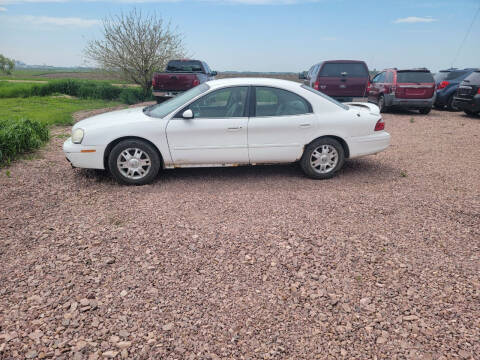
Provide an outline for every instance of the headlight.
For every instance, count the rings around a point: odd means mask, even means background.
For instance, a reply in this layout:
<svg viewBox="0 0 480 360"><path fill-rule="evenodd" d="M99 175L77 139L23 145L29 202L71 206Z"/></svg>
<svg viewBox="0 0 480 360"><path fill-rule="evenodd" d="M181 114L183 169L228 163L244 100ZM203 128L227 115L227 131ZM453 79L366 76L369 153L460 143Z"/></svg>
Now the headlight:
<svg viewBox="0 0 480 360"><path fill-rule="evenodd" d="M84 135L84 130L79 128L76 128L72 133L72 142L78 144L79 144L82 142Z"/></svg>

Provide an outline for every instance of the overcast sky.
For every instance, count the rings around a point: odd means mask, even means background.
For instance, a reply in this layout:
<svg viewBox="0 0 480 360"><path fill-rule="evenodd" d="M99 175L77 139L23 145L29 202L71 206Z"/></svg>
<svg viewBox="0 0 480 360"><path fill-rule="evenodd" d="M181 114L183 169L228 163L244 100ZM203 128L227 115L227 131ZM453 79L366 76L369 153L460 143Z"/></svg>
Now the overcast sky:
<svg viewBox="0 0 480 360"><path fill-rule="evenodd" d="M370 69L382 69L386 67L427 67L434 71L452 66L459 67L480 67L480 15L475 21L458 56L458 50L480 5L480 0L385 0L381 1L365 0L120 0L101 1L90 0L0 0L0 54L31 64L45 64L59 66L71 66L86 65L81 53L87 41L99 37L101 18L137 7L144 12L155 11L176 26L183 33L187 49L193 57L206 60L214 70L285 71L297 72L308 69L312 64L329 59L358 59L366 61Z"/></svg>

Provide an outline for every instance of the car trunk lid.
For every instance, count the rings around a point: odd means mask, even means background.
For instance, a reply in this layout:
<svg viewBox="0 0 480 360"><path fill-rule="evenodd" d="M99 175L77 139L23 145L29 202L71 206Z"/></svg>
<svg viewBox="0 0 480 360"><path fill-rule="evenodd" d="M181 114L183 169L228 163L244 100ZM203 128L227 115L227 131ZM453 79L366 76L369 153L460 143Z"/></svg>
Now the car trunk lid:
<svg viewBox="0 0 480 360"><path fill-rule="evenodd" d="M396 91L394 95L398 98L415 99L426 99L434 97L435 87L435 81L429 70L409 70L407 71L397 71Z"/></svg>

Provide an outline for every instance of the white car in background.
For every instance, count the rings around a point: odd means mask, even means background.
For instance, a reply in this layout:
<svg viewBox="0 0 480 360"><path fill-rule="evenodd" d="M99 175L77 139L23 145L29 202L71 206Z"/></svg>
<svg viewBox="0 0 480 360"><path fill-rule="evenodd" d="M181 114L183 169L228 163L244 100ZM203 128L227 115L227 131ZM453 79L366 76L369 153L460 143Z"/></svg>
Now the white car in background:
<svg viewBox="0 0 480 360"><path fill-rule="evenodd" d="M390 142L390 136L384 129L384 123L376 105L365 103L352 103L342 104L311 88L295 82L264 78L235 78L216 80L204 83L164 103L143 108L136 108L101 114L76 123L72 130L72 136L64 143L63 150L74 168L108 169L119 182L127 184L146 184L155 179L160 169L170 169L180 167L201 167L247 165L299 162L306 175L315 179L331 178L342 166L345 159L377 153L387 148Z"/></svg>

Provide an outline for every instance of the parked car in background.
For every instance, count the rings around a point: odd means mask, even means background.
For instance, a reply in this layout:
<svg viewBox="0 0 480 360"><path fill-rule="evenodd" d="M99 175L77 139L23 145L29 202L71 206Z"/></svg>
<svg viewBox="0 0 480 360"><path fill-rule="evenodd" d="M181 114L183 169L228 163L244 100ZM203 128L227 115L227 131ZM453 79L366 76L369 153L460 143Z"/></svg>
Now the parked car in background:
<svg viewBox="0 0 480 360"><path fill-rule="evenodd" d="M299 78L303 80L304 84L313 88L341 102L356 101L366 101L367 91L370 79L368 67L364 61L350 60L331 60L322 62L312 66L308 72L303 72L299 74Z"/></svg>
<svg viewBox="0 0 480 360"><path fill-rule="evenodd" d="M454 97L459 86L462 81L470 74L476 70L472 68L460 69L453 69L442 70L435 74L434 77L436 84L436 98L434 106L438 109L458 110L454 105Z"/></svg>
<svg viewBox="0 0 480 360"><path fill-rule="evenodd" d="M398 70L400 69L394 68L384 70L375 76L372 80L370 87L368 98L369 101L377 104L382 113L393 107L408 109L415 109L424 114L429 114L435 100L435 82L433 77L429 70L425 68Z"/></svg>
<svg viewBox="0 0 480 360"><path fill-rule="evenodd" d="M168 62L166 69L164 73L155 73L152 80L153 93L158 103L160 103L166 100L209 80L213 80L217 74L217 72L210 69L206 62L198 60L180 59L182 60L172 60Z"/></svg>
<svg viewBox="0 0 480 360"><path fill-rule="evenodd" d="M454 105L469 115L480 115L480 69L477 69L464 79L460 84L454 99Z"/></svg>
<svg viewBox="0 0 480 360"><path fill-rule="evenodd" d="M376 105L365 103L343 104L307 86L291 81L263 78L234 78L206 82L166 102L144 108L134 108L102 114L80 121L73 126L71 139L66 140L63 148L67 158L74 167L101 169L108 169L119 182L140 185L152 181L161 168L227 166L299 162L305 174L313 179L325 179L334 176L343 165L345 159L381 152L389 146L390 136L385 130L385 124Z"/></svg>

